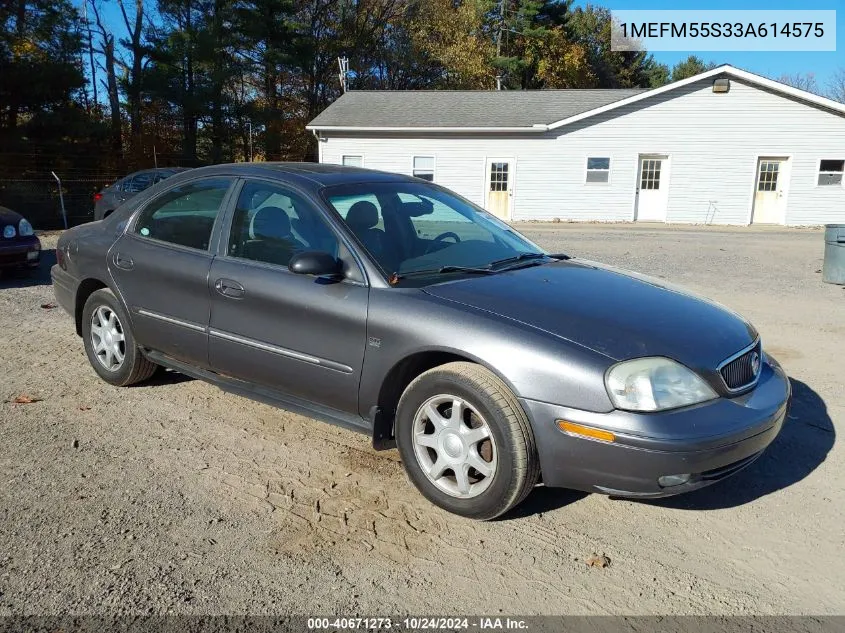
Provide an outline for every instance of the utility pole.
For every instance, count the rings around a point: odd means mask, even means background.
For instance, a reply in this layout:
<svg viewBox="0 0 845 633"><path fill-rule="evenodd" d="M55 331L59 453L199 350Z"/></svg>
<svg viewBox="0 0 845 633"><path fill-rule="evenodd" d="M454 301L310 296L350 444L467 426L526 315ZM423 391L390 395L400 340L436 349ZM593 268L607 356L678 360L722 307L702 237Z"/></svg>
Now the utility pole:
<svg viewBox="0 0 845 633"><path fill-rule="evenodd" d="M345 57L338 57L339 69L339 78L343 94L348 91L348 84L349 62L348 58L344 56Z"/></svg>
<svg viewBox="0 0 845 633"><path fill-rule="evenodd" d="M499 0L498 15L498 20L495 37L496 43L496 53L497 63L501 57L502 38L504 29L505 13L505 0ZM500 91L502 88L502 72L500 68L497 68L496 83L496 89Z"/></svg>
<svg viewBox="0 0 845 633"><path fill-rule="evenodd" d="M249 144L249 157L248 162L253 162L253 143L252 122L248 120L247 124L248 128Z"/></svg>

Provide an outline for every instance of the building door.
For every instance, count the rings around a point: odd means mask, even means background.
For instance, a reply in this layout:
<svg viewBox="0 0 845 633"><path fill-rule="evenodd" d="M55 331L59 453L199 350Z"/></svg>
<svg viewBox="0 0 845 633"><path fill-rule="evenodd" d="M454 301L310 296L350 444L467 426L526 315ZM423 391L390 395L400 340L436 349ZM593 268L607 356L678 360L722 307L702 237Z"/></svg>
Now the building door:
<svg viewBox="0 0 845 633"><path fill-rule="evenodd" d="M486 208L489 212L503 220L510 221L512 213L514 174L515 162L511 159L503 159L495 158L487 160L486 173Z"/></svg>
<svg viewBox="0 0 845 633"><path fill-rule="evenodd" d="M752 222L766 224L785 224L786 199L789 177L789 162L787 158L761 158L758 161Z"/></svg>
<svg viewBox="0 0 845 633"><path fill-rule="evenodd" d="M669 174L669 156L641 155L639 162L639 169L636 193L636 212L635 219L639 221L654 222L665 222L667 217Z"/></svg>

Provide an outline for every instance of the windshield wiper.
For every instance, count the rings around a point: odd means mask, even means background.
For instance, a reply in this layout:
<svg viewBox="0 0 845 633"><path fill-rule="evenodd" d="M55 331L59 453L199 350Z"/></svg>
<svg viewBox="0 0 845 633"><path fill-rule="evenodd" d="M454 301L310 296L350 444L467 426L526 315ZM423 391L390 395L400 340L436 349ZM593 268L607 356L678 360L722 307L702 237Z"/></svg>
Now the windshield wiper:
<svg viewBox="0 0 845 633"><path fill-rule="evenodd" d="M389 279L389 283L392 285L403 279L410 277L428 275L440 274L456 272L478 274L493 274L499 271L494 271L487 267L482 268L478 267L473 267L450 265L446 265L439 268L415 270L407 272L401 273L394 272Z"/></svg>
<svg viewBox="0 0 845 633"><path fill-rule="evenodd" d="M491 268L505 264L516 263L523 261L540 259L545 258L549 258L559 260L566 260L571 259L571 257L562 253L552 254L529 252L494 261L489 264Z"/></svg>
<svg viewBox="0 0 845 633"><path fill-rule="evenodd" d="M474 274L493 274L516 268L516 266L501 268L496 267L505 264L517 264L522 261L528 261L532 264L540 264L536 260L546 258L558 260L567 260L572 258L564 253L551 254L530 252L507 258L496 260L482 267L475 267L452 265L446 265L438 268L415 270L402 273L395 272L390 275L389 282L392 286L402 279L410 277L458 272Z"/></svg>

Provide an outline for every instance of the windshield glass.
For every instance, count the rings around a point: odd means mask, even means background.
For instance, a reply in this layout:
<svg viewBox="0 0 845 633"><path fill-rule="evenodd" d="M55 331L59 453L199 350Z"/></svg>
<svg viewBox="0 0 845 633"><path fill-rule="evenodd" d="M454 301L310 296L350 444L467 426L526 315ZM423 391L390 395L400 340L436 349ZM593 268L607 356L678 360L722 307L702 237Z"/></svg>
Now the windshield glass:
<svg viewBox="0 0 845 633"><path fill-rule="evenodd" d="M517 233L507 224L480 208L436 185L410 182L358 183L327 188L324 192L325 199L338 213L387 275L397 274L401 276L422 271L439 272L443 267L482 268L528 253L543 253L542 249Z"/></svg>

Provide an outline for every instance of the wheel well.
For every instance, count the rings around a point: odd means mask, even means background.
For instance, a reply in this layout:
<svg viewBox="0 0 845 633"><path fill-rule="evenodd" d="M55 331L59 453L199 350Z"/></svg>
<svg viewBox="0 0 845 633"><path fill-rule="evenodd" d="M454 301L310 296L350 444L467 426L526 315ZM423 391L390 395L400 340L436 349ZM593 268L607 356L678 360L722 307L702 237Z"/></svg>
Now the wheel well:
<svg viewBox="0 0 845 633"><path fill-rule="evenodd" d="M91 278L83 280L77 290L74 313L77 334L82 336L82 313L85 303L92 293L100 289L108 287L104 283L96 279Z"/></svg>
<svg viewBox="0 0 845 633"><path fill-rule="evenodd" d="M457 361L464 361L473 362L472 360L457 354L446 352L432 351L418 353L405 358L395 365L388 373L383 382L379 393L378 406L374 421L373 436L373 444L375 449L391 448L395 446L394 423L395 415L399 400L407 387L417 376L435 367Z"/></svg>

